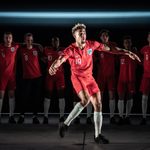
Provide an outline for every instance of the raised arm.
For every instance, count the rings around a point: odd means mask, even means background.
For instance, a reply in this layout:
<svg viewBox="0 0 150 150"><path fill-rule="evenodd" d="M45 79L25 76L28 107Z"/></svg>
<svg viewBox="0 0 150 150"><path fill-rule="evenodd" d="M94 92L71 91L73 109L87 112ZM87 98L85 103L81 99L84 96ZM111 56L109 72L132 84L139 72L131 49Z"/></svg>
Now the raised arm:
<svg viewBox="0 0 150 150"><path fill-rule="evenodd" d="M104 46L104 47L102 51L103 51L113 54L122 55L126 55L130 57L131 59L136 60L140 62L141 62L140 58L134 53L128 50L122 48L116 47L110 48L109 46L105 45Z"/></svg>
<svg viewBox="0 0 150 150"><path fill-rule="evenodd" d="M63 56L59 56L52 64L49 69L49 74L52 75L56 74L56 73L58 69L66 60L67 59Z"/></svg>

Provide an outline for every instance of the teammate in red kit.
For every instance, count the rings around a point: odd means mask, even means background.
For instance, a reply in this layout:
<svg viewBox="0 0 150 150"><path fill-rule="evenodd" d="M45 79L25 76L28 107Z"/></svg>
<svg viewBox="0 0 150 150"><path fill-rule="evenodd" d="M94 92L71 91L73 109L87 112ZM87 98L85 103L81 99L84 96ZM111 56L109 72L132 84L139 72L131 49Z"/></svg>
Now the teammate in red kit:
<svg viewBox="0 0 150 150"><path fill-rule="evenodd" d="M137 62L133 60L126 56L121 56L120 59L120 71L118 83L118 94L119 98L118 103L119 119L118 124L124 124L122 123L129 124L130 124L130 120L129 115L131 112L133 104L133 97L135 93L135 88L136 74ZM132 40L131 36L125 36L123 40L123 44L124 48L131 51L135 53L137 53L137 52L136 48L132 46ZM126 110L125 119L123 116L124 110L124 106L125 96L126 98Z"/></svg>
<svg viewBox="0 0 150 150"><path fill-rule="evenodd" d="M13 43L13 36L11 32L5 32L4 35L4 44L0 44L0 118L1 120L1 115L2 107L4 96L6 89L8 89L9 105L9 123L16 123L15 119L14 118L15 101L15 97L16 81L16 55L18 47L19 47L18 44Z"/></svg>
<svg viewBox="0 0 150 150"><path fill-rule="evenodd" d="M57 71L60 66L68 59L69 62L71 67L71 80L74 88L79 97L80 97L81 101L76 104L71 112L59 129L59 133L61 137L64 137L66 131L71 122L75 119L88 104L90 102L91 102L94 108L94 120L95 134L94 139L96 143L102 143L106 144L110 141L104 137L101 133L102 121L102 107L101 100L100 91L96 82L93 76L92 77L93 65L93 60L92 62L93 57L92 57L94 50L110 52L111 54L110 48L101 43L94 41L86 40L86 26L83 24L77 23L72 29L72 34L75 39L75 42L70 45L65 49L60 57L54 61L49 70L50 75L54 75ZM134 59L138 58L136 55L128 53L129 52L121 52L133 58ZM113 54L119 54L118 50Z"/></svg>
<svg viewBox="0 0 150 150"><path fill-rule="evenodd" d="M99 52L97 58L98 56L98 63L97 82L101 91L102 100L103 102L104 92L107 88L109 96L109 101L110 119L110 123L114 123L116 122L114 117L115 107L115 101L116 81L116 70L115 72L116 65L115 67L116 61L116 56L105 52ZM115 48L117 45L116 43L109 41L109 31L105 29L102 29L100 32L100 40L101 40L103 44L107 45L111 48Z"/></svg>
<svg viewBox="0 0 150 150"><path fill-rule="evenodd" d="M47 63L47 73L45 79L45 91L44 108L44 118L43 123L46 124L48 123L48 113L50 106L50 104L52 96L53 89L56 87L59 100L59 107L60 117L59 121L62 122L64 121L65 104L65 100L64 96L65 88L64 71L64 70L63 66L60 67L58 71L54 76L50 76L48 71L49 69L49 68L55 59L58 58L63 48L60 47L60 41L58 37L53 37L51 41L51 47L46 47L44 50L44 57Z"/></svg>
<svg viewBox="0 0 150 150"><path fill-rule="evenodd" d="M145 45L141 50L141 54L142 54L144 58L143 59L143 70L144 70L141 84L140 89L140 90L142 93L142 111L143 117L141 123L141 125L145 125L146 123L146 115L147 111L148 97L150 90L150 32L149 32L147 37L148 45Z"/></svg>
<svg viewBox="0 0 150 150"><path fill-rule="evenodd" d="M22 112L18 120L18 123L23 123L24 121L24 114L28 106L29 109L32 104L33 118L33 123L38 124L40 123L37 117L37 112L39 108L40 101L40 97L42 80L41 76L42 76L40 65L40 59L39 61L40 55L40 51L39 46L37 46L33 45L33 36L31 33L27 33L24 38L25 42L25 45L21 47L20 46L19 52L22 64L23 72L22 93Z"/></svg>

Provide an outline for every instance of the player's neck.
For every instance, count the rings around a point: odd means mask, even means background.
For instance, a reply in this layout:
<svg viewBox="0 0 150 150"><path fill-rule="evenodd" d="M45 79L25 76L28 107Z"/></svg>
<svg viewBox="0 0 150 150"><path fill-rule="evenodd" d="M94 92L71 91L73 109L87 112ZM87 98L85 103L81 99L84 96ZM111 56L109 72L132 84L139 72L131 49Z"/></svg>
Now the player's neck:
<svg viewBox="0 0 150 150"><path fill-rule="evenodd" d="M76 41L76 45L79 49L83 50L81 49L85 49L84 48L86 44L87 43L77 43Z"/></svg>
<svg viewBox="0 0 150 150"><path fill-rule="evenodd" d="M27 45L27 49L29 49L29 50L33 48L33 46L31 45Z"/></svg>
<svg viewBox="0 0 150 150"><path fill-rule="evenodd" d="M7 47L11 47L12 46L11 42L10 44L8 43L4 43L4 46Z"/></svg>

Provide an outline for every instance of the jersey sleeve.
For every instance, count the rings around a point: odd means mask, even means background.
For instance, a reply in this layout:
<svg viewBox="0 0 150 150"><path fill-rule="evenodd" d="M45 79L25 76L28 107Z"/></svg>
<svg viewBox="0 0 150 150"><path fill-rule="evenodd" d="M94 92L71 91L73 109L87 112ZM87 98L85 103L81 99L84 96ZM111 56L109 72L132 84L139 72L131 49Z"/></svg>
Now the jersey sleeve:
<svg viewBox="0 0 150 150"><path fill-rule="evenodd" d="M71 47L67 47L67 48L63 50L60 54L60 56L63 56L66 60L73 55L72 52L73 54L72 49Z"/></svg>
<svg viewBox="0 0 150 150"><path fill-rule="evenodd" d="M101 43L96 41L93 41L93 44L94 50L103 51L104 47L104 44Z"/></svg>

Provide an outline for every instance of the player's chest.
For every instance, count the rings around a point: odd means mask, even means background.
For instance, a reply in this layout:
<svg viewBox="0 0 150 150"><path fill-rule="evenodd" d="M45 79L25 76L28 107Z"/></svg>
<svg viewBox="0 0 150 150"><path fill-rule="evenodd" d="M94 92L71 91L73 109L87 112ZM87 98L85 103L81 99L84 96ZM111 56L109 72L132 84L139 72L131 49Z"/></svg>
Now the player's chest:
<svg viewBox="0 0 150 150"><path fill-rule="evenodd" d="M51 62L52 61L54 61L57 57L58 59L59 54L58 56L58 53L53 53L49 52L45 55L47 56L47 60Z"/></svg>
<svg viewBox="0 0 150 150"><path fill-rule="evenodd" d="M36 50L23 50L22 56L24 61L26 61L33 60L38 58L38 51Z"/></svg>
<svg viewBox="0 0 150 150"><path fill-rule="evenodd" d="M144 57L145 61L150 61L150 52L148 50L144 52Z"/></svg>
<svg viewBox="0 0 150 150"><path fill-rule="evenodd" d="M10 47L12 48L0 48L0 54L1 58L5 58L4 59L6 58L9 59L15 56L16 52L16 48L14 47Z"/></svg>

